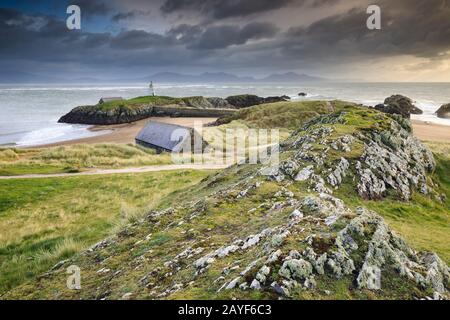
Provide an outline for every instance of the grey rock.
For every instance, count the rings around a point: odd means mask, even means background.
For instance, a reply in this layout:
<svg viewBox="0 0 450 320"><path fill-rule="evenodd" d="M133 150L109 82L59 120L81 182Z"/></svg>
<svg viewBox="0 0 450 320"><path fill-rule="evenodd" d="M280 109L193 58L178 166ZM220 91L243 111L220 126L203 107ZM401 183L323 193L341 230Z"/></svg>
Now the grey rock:
<svg viewBox="0 0 450 320"><path fill-rule="evenodd" d="M348 161L344 158L341 158L340 162L339 163L334 170L327 178L328 183L335 187L341 184L343 180L347 175L347 169L348 171L350 165Z"/></svg>
<svg viewBox="0 0 450 320"><path fill-rule="evenodd" d="M392 114L398 114L406 118L410 118L410 114L422 114L423 111L416 107L411 99L407 97L400 95L393 95L393 96L386 98L383 104L376 105L374 108L382 112Z"/></svg>
<svg viewBox="0 0 450 320"><path fill-rule="evenodd" d="M450 103L448 104L442 105L436 112L436 113L439 118L450 119Z"/></svg>
<svg viewBox="0 0 450 320"><path fill-rule="evenodd" d="M301 259L291 259L284 262L280 270L279 271L279 275L287 279L305 279L311 275L313 270L311 264L305 260Z"/></svg>
<svg viewBox="0 0 450 320"><path fill-rule="evenodd" d="M262 289L260 282L258 280L254 279L250 285L250 289L254 290L258 290L258 291Z"/></svg>
<svg viewBox="0 0 450 320"><path fill-rule="evenodd" d="M230 282L228 284L225 288L226 290L230 290L233 289L240 283L241 277L238 277L234 279Z"/></svg>
<svg viewBox="0 0 450 320"><path fill-rule="evenodd" d="M314 172L313 169L314 167L311 165L300 170L297 174L294 179L296 181L305 181L309 179Z"/></svg>

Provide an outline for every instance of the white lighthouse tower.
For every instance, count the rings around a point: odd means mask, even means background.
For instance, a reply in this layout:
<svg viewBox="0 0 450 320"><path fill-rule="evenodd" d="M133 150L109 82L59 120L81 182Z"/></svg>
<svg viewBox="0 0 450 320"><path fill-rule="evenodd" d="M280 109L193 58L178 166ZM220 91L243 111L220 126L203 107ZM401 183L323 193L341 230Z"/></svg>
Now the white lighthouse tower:
<svg viewBox="0 0 450 320"><path fill-rule="evenodd" d="M153 85L153 81L151 81L149 86L150 92L151 95L154 96L155 96L154 86Z"/></svg>

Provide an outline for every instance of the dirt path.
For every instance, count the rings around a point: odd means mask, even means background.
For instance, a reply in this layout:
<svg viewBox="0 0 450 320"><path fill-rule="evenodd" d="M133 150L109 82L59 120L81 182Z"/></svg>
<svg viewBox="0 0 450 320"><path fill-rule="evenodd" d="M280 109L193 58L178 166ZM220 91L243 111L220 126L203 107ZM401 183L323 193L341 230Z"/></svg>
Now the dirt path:
<svg viewBox="0 0 450 320"><path fill-rule="evenodd" d="M156 172L161 171L184 170L216 170L223 169L227 167L227 165L207 164L198 165L194 164L182 164L178 165L174 164L172 165L161 165L138 167L115 169L98 169L87 171L75 173L67 173L45 174L30 174L11 176L0 176L0 180L19 179L49 178L60 177L86 176L91 175L107 175L116 174L135 173Z"/></svg>

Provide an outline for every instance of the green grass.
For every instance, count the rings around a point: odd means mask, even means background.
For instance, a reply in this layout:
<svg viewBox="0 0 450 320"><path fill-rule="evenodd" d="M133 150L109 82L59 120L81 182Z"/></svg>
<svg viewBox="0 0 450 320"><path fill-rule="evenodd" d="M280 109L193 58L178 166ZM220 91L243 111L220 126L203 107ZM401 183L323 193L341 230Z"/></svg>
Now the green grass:
<svg viewBox="0 0 450 320"><path fill-rule="evenodd" d="M297 129L310 120L320 115L328 113L342 108L348 105L354 106L354 104L337 101L329 103L322 101L302 101L300 102L282 102L260 105L242 109L236 113L222 118L218 122L222 124L226 124L235 121L239 122L250 128L279 128L291 130Z"/></svg>
<svg viewBox="0 0 450 320"><path fill-rule="evenodd" d="M210 171L172 171L168 172L103 176L84 176L80 177L6 180L0 182L0 293L20 284L47 270L59 261L67 258L100 240L159 204L164 197L175 191L194 185L212 172ZM165 242L163 237L155 240L155 246Z"/></svg>
<svg viewBox="0 0 450 320"><path fill-rule="evenodd" d="M171 163L171 158L169 154L157 154L151 149L143 148L133 144L76 144L78 145L63 146L38 149L20 149L14 148L0 149L0 175L5 176L10 176L26 174L42 174L72 172L76 172L94 168L115 168L151 165L161 165Z"/></svg>
<svg viewBox="0 0 450 320"><path fill-rule="evenodd" d="M142 96L126 100L120 100L108 102L102 104L98 104L97 107L101 110L105 111L113 109L120 107L130 108L131 109L136 106L149 105L153 105L160 106L179 103L183 100L179 98L175 98L164 96Z"/></svg>

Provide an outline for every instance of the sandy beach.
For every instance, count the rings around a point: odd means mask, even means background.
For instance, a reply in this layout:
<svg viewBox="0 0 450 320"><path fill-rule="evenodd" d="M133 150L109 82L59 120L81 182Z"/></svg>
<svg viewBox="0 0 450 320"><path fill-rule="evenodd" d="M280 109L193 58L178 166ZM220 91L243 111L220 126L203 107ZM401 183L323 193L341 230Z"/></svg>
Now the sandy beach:
<svg viewBox="0 0 450 320"><path fill-rule="evenodd" d="M115 143L134 143L136 136L143 127L150 121L154 121L168 123L190 127L194 127L194 123L201 123L204 125L211 123L217 120L217 118L189 118L181 117L177 118L163 117L153 117L148 119L144 119L136 122L116 125L99 125L91 127L90 130L95 132L102 131L106 133L86 138L72 140L59 142L37 146L37 148L51 147L56 146L79 144Z"/></svg>
<svg viewBox="0 0 450 320"><path fill-rule="evenodd" d="M57 146L79 144L113 143L135 143L135 137L138 133L145 125L148 121L155 121L175 124L189 127L193 127L195 123L202 123L203 125L214 122L217 118L186 118L182 117L178 118L162 117L153 117L155 118L141 120L133 123L122 124L118 125L112 125L94 126L89 129L93 131L103 131L106 133L91 137L48 144L38 146L38 148ZM414 135L423 141L446 142L450 142L450 126L435 124L423 121L414 120L413 125Z"/></svg>
<svg viewBox="0 0 450 320"><path fill-rule="evenodd" d="M414 135L423 141L444 142L450 142L450 126L435 124L428 122L415 120L411 123L413 124Z"/></svg>

